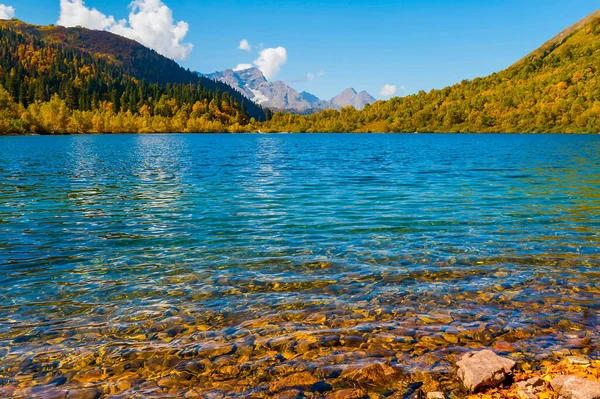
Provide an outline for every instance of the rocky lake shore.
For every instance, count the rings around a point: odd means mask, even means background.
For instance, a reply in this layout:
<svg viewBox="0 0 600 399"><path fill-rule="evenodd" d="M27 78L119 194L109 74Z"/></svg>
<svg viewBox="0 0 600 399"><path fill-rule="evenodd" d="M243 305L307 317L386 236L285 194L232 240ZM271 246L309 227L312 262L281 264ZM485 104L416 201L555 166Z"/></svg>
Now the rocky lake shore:
<svg viewBox="0 0 600 399"><path fill-rule="evenodd" d="M174 363L172 358L151 357L144 362L143 370L121 369L114 367L94 367L79 371L68 372L59 377L54 376L43 382L38 378L17 377L10 382L0 375L0 398L92 399L101 398L174 397L220 399L237 397L291 399L311 398L336 399L532 399L600 399L600 361L584 356L567 356L560 360L527 361L521 353L512 353L503 357L488 349L470 351L456 357L454 371L443 373L419 372L405 372L397 364L383 359L346 364L341 364L347 359L343 356L336 357L340 363L283 374L286 370L277 370L283 376L269 380L268 387L249 394L247 384L266 379L258 374L251 375L245 380L231 386L231 381L218 381L235 369L224 364L219 369L218 358L224 355L220 349L202 354L202 358ZM206 358L217 355L217 361L213 363ZM282 353L273 356L273 362L279 356L286 356ZM213 376L210 383L205 382L208 376Z"/></svg>
<svg viewBox="0 0 600 399"><path fill-rule="evenodd" d="M533 369L529 363L523 362L517 368L517 362L508 358L501 357L489 350L464 354L457 364L457 377L461 382L464 389L471 394L469 398L493 399L497 398L538 399L595 399L600 398L600 361L593 361L585 357L575 356L569 356L557 363L546 360ZM444 392L432 390L435 387L425 387L421 396L430 399L439 399L447 397Z"/></svg>

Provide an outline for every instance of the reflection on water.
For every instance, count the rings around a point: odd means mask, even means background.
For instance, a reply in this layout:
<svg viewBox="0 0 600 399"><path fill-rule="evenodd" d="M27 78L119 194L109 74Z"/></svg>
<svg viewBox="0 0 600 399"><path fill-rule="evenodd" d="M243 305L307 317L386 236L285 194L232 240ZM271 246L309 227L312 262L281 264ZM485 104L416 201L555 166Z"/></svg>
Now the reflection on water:
<svg viewBox="0 0 600 399"><path fill-rule="evenodd" d="M451 390L457 387L446 375L455 355L474 347L512 348L513 356L543 358L583 352L597 358L600 302L600 138L596 136L291 135L279 136L160 135L144 136L0 137L0 397L85 395L162 396L194 395L267 397L304 394L311 398L358 385L380 395L405 394L420 371L438 373ZM403 373L392 380L367 380L355 370L382 360Z"/></svg>

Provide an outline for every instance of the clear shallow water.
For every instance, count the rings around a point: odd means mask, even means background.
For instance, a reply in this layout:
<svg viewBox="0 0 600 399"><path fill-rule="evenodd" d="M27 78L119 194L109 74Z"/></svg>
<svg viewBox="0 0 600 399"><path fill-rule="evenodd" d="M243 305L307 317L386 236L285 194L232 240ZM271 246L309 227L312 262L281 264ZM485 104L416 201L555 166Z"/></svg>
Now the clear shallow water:
<svg viewBox="0 0 600 399"><path fill-rule="evenodd" d="M515 356L540 358L581 351L596 358L600 324L600 136L462 135L122 135L57 137L0 137L0 396L30 396L87 389L93 395L160 396L190 393L267 397L294 388L311 395L361 385L380 393L405 392L409 382L362 381L350 371L382 360L408 375L421 371L444 373L451 370L453 356L471 348L513 345Z"/></svg>

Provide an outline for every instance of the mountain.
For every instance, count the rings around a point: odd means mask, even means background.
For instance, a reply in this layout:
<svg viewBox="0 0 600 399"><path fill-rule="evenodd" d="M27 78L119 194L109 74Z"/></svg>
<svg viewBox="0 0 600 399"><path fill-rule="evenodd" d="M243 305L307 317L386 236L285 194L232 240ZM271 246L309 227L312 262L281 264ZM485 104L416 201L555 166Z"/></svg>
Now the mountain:
<svg viewBox="0 0 600 399"><path fill-rule="evenodd" d="M352 88L349 88L344 91L335 97L331 100L329 108L340 109L344 107L351 106L358 110L362 110L367 104L374 104L377 100L365 91L358 93Z"/></svg>
<svg viewBox="0 0 600 399"><path fill-rule="evenodd" d="M0 22L0 82L16 101L25 107L36 102L49 101L53 94L58 94L71 110L88 111L98 108L100 102L106 101L111 103L115 111L129 111L134 114L143 107L152 115L157 111L166 115L172 113L157 104L159 100L174 99L177 104L172 107L180 109L186 104L190 107L197 102L207 101L206 107L214 99L219 112L231 116L240 115L239 121L243 121L244 117L253 117L260 120L266 119L262 108L225 84L208 79L181 67L177 63L134 41L105 31L96 31L78 27L74 28L32 25L13 19Z"/></svg>
<svg viewBox="0 0 600 399"><path fill-rule="evenodd" d="M339 132L409 132L600 133L600 10L565 30L507 69L486 77L463 81L453 86L365 105L363 110L342 106L351 104L357 107L372 100L367 94L350 89L330 101L322 101L309 93L298 93L283 82L269 82L256 70L228 72L215 80L228 79L234 87L195 74L135 43L119 37L77 28L38 27L13 20L0 22L0 133L167 132L233 132L256 131ZM253 102L249 98L268 106L269 101L288 107L299 104L329 108L343 108L306 115L277 113L273 115ZM249 118L252 114L269 119L263 123Z"/></svg>
<svg viewBox="0 0 600 399"><path fill-rule="evenodd" d="M363 111L334 113L326 112L304 117L298 116L276 115L263 127L263 131L312 131L445 132L555 133L600 133L600 10L571 26L513 65L502 71L486 77L463 81L450 87L379 102L366 107ZM349 91L344 97L349 98L354 94Z"/></svg>
<svg viewBox="0 0 600 399"><path fill-rule="evenodd" d="M250 68L243 70L235 71L231 69L207 75L208 78L225 83L234 88L251 100L256 103L273 109L288 110L294 110L300 112L304 112L311 109L316 108L316 103L308 100L295 90L283 82L279 81L275 82L268 82L262 73L258 68Z"/></svg>
<svg viewBox="0 0 600 399"><path fill-rule="evenodd" d="M300 93L300 97L304 99L306 101L311 104L316 108L325 108L325 106L321 103L323 103L318 97L312 94L305 91L304 91Z"/></svg>
<svg viewBox="0 0 600 399"><path fill-rule="evenodd" d="M36 38L42 41L47 45L61 46L74 51L98 56L106 60L111 64L125 67L127 74L138 79L161 84L194 82L199 79L195 74L181 67L174 61L165 57L133 40L105 31L92 30L79 27L67 28L60 26L39 26L24 23L18 20L0 21L1 26L10 28L20 33L26 37Z"/></svg>
<svg viewBox="0 0 600 399"><path fill-rule="evenodd" d="M357 93L353 89L349 89L329 101L320 100L317 96L307 92L299 93L282 81L269 82L258 68L251 68L237 71L231 69L206 75L208 78L225 83L234 88L254 102L274 110L291 111L299 113L309 113L323 109L338 109L351 105L358 109L362 109L367 104L373 104L376 100L366 92Z"/></svg>

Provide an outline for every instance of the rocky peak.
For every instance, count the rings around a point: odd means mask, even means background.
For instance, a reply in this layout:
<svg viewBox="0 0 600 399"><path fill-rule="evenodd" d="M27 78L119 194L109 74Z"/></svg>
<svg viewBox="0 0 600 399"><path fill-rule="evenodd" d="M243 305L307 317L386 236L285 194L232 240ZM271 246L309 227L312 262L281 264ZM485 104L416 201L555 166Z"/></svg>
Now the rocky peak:
<svg viewBox="0 0 600 399"><path fill-rule="evenodd" d="M365 91L358 93L352 88L348 88L341 93L330 101L331 107L337 109L342 108L348 106L352 106L357 109L363 109L365 105L370 104L376 102L376 99L369 94Z"/></svg>

